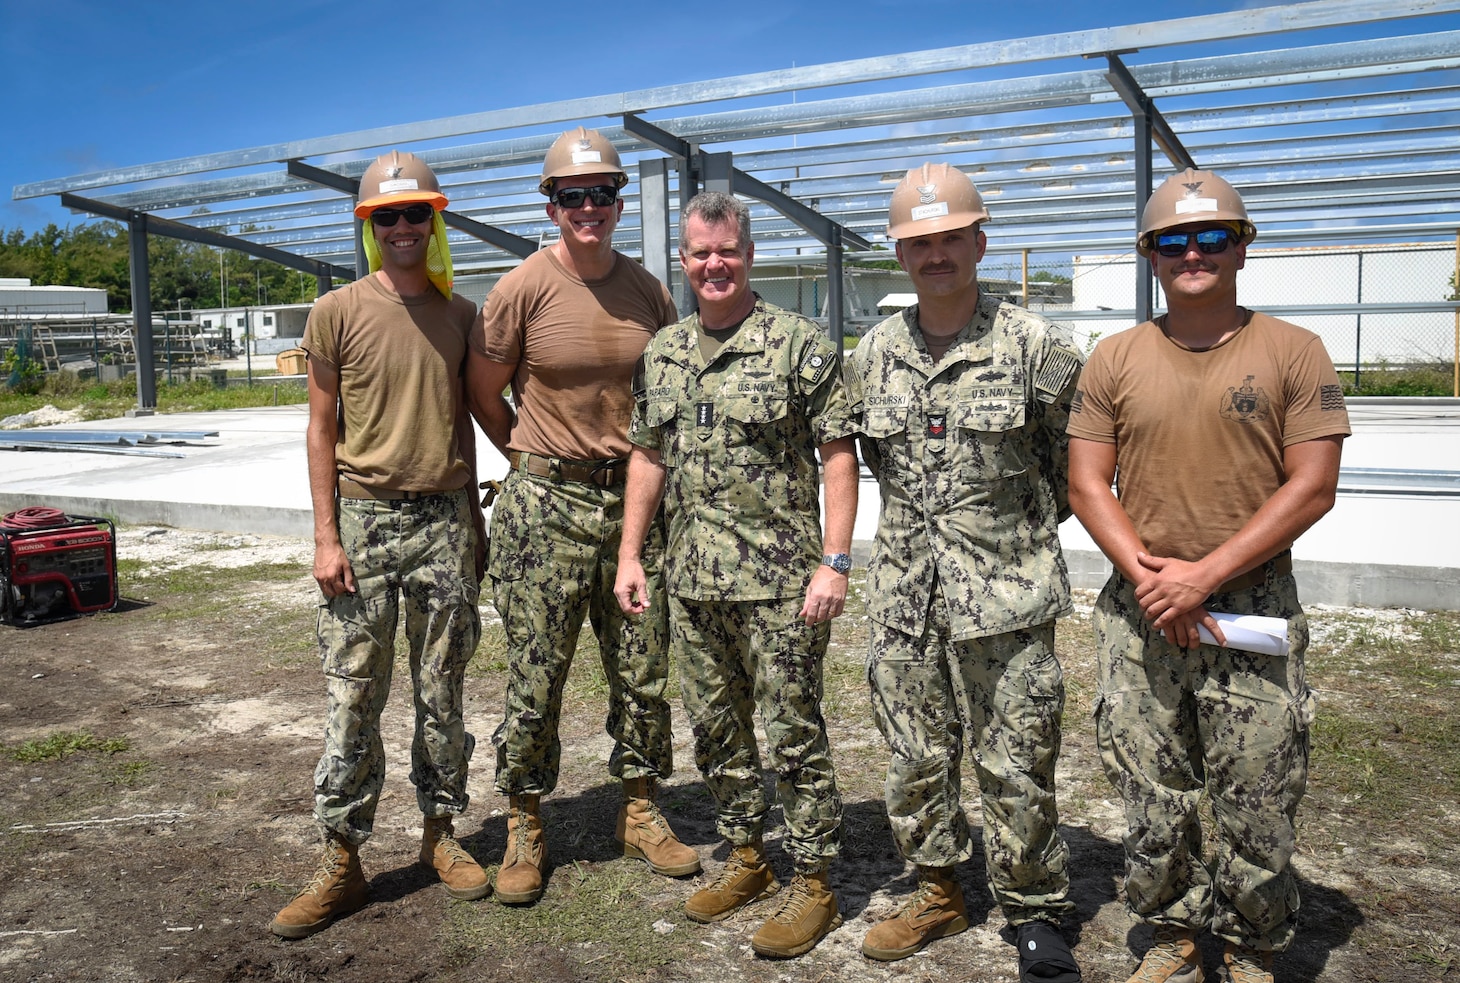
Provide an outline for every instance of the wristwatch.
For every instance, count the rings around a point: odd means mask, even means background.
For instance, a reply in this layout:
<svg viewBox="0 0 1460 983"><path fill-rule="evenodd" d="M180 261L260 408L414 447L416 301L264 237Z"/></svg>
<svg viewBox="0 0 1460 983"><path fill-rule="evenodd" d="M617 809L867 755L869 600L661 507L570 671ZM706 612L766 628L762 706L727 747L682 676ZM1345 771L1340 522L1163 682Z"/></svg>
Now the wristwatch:
<svg viewBox="0 0 1460 983"><path fill-rule="evenodd" d="M822 564L831 567L836 573L844 575L848 574L852 567L852 561L850 555L846 553L825 554L822 559Z"/></svg>

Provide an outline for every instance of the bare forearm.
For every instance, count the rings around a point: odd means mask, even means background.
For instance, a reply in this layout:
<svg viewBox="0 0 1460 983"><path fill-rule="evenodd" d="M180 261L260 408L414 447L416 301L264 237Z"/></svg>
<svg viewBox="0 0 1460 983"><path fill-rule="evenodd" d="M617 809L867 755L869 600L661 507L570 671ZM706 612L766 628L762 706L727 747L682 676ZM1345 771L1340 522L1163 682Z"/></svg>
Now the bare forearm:
<svg viewBox="0 0 1460 983"><path fill-rule="evenodd" d="M1137 560L1138 554L1145 551L1145 547L1129 517L1107 483L1095 480L1086 483L1072 479L1068 487L1069 502L1074 514L1118 572L1129 581L1138 582L1147 575Z"/></svg>
<svg viewBox="0 0 1460 983"><path fill-rule="evenodd" d="M635 445L631 452L625 491L624 522L619 549L620 562L639 562L647 533L661 502L665 485L666 473L658 454Z"/></svg>
<svg viewBox="0 0 1460 983"><path fill-rule="evenodd" d="M493 398L489 397L478 407L473 407L473 415L486 436L504 457L509 453L508 447L512 428L515 422L515 413L507 399L500 394Z"/></svg>
<svg viewBox="0 0 1460 983"><path fill-rule="evenodd" d="M829 442L820 448L823 470L823 488L825 505L823 553L850 553L858 500L859 472L853 439L849 437Z"/></svg>
<svg viewBox="0 0 1460 983"><path fill-rule="evenodd" d="M331 546L340 543L335 510L335 497L338 481L334 434L311 423L307 430L306 441L309 479L314 521L314 535L316 546Z"/></svg>

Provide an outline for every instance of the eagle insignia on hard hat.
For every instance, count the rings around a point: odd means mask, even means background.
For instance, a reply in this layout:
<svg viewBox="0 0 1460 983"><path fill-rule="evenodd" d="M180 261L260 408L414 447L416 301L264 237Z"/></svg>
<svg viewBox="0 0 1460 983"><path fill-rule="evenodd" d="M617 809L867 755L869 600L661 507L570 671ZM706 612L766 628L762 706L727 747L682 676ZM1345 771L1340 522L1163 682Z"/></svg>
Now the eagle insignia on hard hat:
<svg viewBox="0 0 1460 983"><path fill-rule="evenodd" d="M1199 182L1192 183L1183 183L1183 187L1187 189L1186 193L1184 197L1189 198L1194 198L1199 196L1201 187L1204 182Z"/></svg>
<svg viewBox="0 0 1460 983"><path fill-rule="evenodd" d="M589 150L592 146L591 141L587 139L581 139L578 143L579 150Z"/></svg>
<svg viewBox="0 0 1460 983"><path fill-rule="evenodd" d="M398 179L402 172L402 168L399 166L391 166L384 169L386 178L390 180Z"/></svg>
<svg viewBox="0 0 1460 983"><path fill-rule="evenodd" d="M929 184L917 187L920 204L930 204L937 200L937 186Z"/></svg>

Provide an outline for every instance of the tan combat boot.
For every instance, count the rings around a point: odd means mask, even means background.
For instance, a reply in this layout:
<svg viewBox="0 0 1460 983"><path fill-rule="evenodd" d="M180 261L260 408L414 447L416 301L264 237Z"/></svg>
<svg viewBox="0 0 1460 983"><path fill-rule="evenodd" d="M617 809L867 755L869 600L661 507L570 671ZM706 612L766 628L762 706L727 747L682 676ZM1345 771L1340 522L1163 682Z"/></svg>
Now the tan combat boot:
<svg viewBox="0 0 1460 983"><path fill-rule="evenodd" d="M828 873L824 870L813 872L796 872L788 889L782 893L778 909L751 938L752 949L762 956L784 958L799 956L812 948L826 935L842 923L836 900L828 887Z"/></svg>
<svg viewBox="0 0 1460 983"><path fill-rule="evenodd" d="M452 817L436 817L425 817L422 842L419 858L422 864L435 869L451 897L464 900L476 900L484 897L491 892L491 884L485 872L477 862L455 839Z"/></svg>
<svg viewBox="0 0 1460 983"><path fill-rule="evenodd" d="M706 887L699 890L686 901L685 912L690 919L703 923L718 922L730 916L747 904L770 897L778 892L780 887L766 859L762 844L758 842L751 845L735 848L717 878Z"/></svg>
<svg viewBox="0 0 1460 983"><path fill-rule="evenodd" d="M1180 926L1159 925L1154 928L1153 944L1146 953L1139 968L1126 983L1202 983L1204 976L1201 966L1201 957L1195 941L1195 934L1191 929Z"/></svg>
<svg viewBox="0 0 1460 983"><path fill-rule="evenodd" d="M664 876L679 877L700 873L701 865L697 853L678 839L654 802L655 783L653 778L642 777L623 781L624 801L617 819L615 837L622 846L624 856L646 861L653 871Z"/></svg>
<svg viewBox="0 0 1460 983"><path fill-rule="evenodd" d="M507 904L527 904L535 901L541 896L543 888L542 874L546 863L545 841L539 811L540 799L538 795L514 795L509 797L509 810L506 851L496 879L496 892L498 900Z"/></svg>
<svg viewBox="0 0 1460 983"><path fill-rule="evenodd" d="M1261 951L1228 943L1225 949L1223 959L1224 980L1228 983L1274 983L1273 966L1273 953L1269 951Z"/></svg>
<svg viewBox="0 0 1460 983"><path fill-rule="evenodd" d="M916 953L931 941L964 932L969 925L961 886L955 878L953 867L932 867L918 866L919 883L917 891L894 915L878 923L867 933L862 946L863 955L883 962L901 959Z"/></svg>
<svg viewBox="0 0 1460 983"><path fill-rule="evenodd" d="M324 853L313 879L273 920L270 926L271 933L286 939L302 939L323 930L334 920L359 910L368 901L368 890L358 858L358 847L332 834L327 834Z"/></svg>

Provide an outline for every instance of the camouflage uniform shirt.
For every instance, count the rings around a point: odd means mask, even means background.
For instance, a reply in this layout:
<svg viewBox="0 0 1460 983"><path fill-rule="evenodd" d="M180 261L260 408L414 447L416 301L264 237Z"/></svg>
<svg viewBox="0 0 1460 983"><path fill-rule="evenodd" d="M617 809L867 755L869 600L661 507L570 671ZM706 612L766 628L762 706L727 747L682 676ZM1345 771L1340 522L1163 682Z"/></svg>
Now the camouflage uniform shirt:
<svg viewBox="0 0 1460 983"><path fill-rule="evenodd" d="M848 359L848 383L864 401L863 455L879 482L883 507L868 575L868 614L874 621L920 638L936 583L953 641L979 638L1042 624L1071 611L1068 576L1058 540L1058 523L1067 516L1067 417L1082 356L1065 331L1042 317L981 294L974 316L939 362L932 362L917 326L917 305L883 321L864 337Z"/></svg>
<svg viewBox="0 0 1460 983"><path fill-rule="evenodd" d="M801 595L822 557L816 450L820 445L858 432L838 367L837 352L815 322L757 299L752 311L708 365L700 353L698 313L660 331L645 351L630 436L633 443L659 452L666 471L665 502L670 526L664 564L667 591L677 596L697 600L763 600Z"/></svg>

